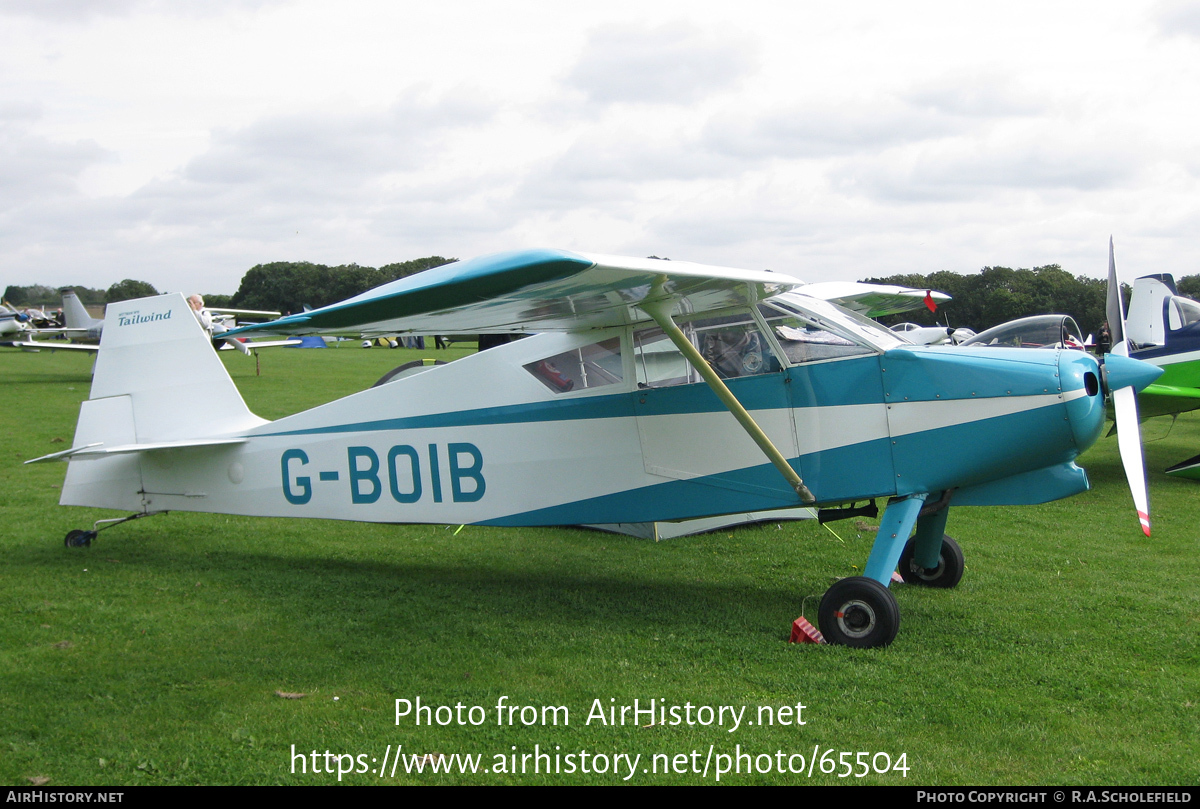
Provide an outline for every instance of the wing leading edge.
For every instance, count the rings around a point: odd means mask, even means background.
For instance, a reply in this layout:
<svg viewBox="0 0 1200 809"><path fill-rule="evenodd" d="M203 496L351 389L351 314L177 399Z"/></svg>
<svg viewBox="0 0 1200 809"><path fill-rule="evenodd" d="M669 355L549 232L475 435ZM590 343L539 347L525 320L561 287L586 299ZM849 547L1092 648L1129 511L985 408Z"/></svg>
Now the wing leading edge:
<svg viewBox="0 0 1200 809"><path fill-rule="evenodd" d="M578 331L650 320L638 307L649 295L673 298L681 312L703 312L765 299L800 285L800 281L787 275L657 259L643 259L578 253L556 250L530 250L489 255L428 270L381 286L340 303L227 332L224 337L260 332L283 334L507 333L516 332Z"/></svg>

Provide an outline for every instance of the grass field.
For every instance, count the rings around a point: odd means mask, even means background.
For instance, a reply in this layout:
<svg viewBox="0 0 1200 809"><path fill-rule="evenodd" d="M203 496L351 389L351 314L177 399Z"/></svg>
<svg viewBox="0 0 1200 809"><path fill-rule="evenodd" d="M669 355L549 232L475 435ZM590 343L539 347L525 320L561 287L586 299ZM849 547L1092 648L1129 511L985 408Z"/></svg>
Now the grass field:
<svg viewBox="0 0 1200 809"><path fill-rule="evenodd" d="M8 784L91 785L154 784L326 784L338 781L333 754L347 754L343 783L622 783L630 768L617 754L641 757L628 783L714 783L718 763L741 766L721 783L1046 784L1197 784L1200 771L1200 487L1161 475L1164 467L1200 452L1200 416L1145 424L1155 537L1141 537L1111 438L1083 457L1094 490L1042 507L954 509L948 527L966 551L967 574L952 592L895 586L903 623L892 647L869 651L787 644L791 621L802 613L815 620L817 602L834 577L859 574L873 537L850 521L831 524L841 538L811 522L752 527L660 543L576 530L369 525L176 513L103 532L90 549L65 549L64 533L115 513L56 506L65 464L22 466L20 461L69 447L80 402L88 396L90 357L0 352L3 437L0 606L0 780ZM221 354L253 411L270 419L361 389L396 364L435 352L338 350L263 352L259 378L253 361L229 351ZM587 723L591 708L633 704L683 706L746 707L740 727L665 722ZM396 720L397 698L465 708L459 725ZM567 707L570 724L538 712L535 724L497 725L495 705ZM398 745L427 768L422 774L376 774ZM759 708L804 705L802 726L786 713L760 725ZM908 769L859 776L858 752L877 767L899 761ZM480 772L459 775L454 754L481 754ZM431 764L456 766L454 774L432 774ZM849 763L822 775L844 750Z"/></svg>

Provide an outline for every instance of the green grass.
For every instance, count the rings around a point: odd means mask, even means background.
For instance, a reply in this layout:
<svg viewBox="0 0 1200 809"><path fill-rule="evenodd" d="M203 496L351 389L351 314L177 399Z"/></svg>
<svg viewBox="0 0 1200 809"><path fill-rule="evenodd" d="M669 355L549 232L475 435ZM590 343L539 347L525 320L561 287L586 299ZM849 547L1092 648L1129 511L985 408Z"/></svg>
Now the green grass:
<svg viewBox="0 0 1200 809"><path fill-rule="evenodd" d="M842 539L811 523L760 526L659 543L577 530L368 525L175 513L102 532L91 549L65 550L63 534L113 512L56 506L65 464L20 465L22 460L69 447L79 403L87 396L89 357L1 353L3 530L0 590L0 782L19 785L41 776L53 787L71 784L301 784L336 782L336 775L291 773L291 749L382 757L389 743L409 753L482 753L487 767L495 755L541 751L641 754L634 783L713 783L713 775L641 773L653 754L734 753L841 751L905 754L909 772L844 779L822 775L727 775L725 783L1085 784L1194 784L1200 781L1200 594L1197 483L1166 478L1159 470L1200 450L1200 416L1145 425L1155 538L1141 538L1112 440L1104 438L1083 460L1095 487L1085 495L1039 507L954 509L948 526L966 550L967 574L952 592L895 587L902 614L901 634L888 649L863 651L787 644L791 621L802 613L814 619L820 596L836 576L857 574L872 540L851 521L832 524ZM402 361L439 352L336 350L263 352L261 377L245 356L222 354L252 409L270 419L361 389ZM634 698L672 704L758 706L804 705L804 726L606 726L584 722L593 701L631 703ZM620 783L620 775L400 775L392 778L353 774L348 783ZM420 697L425 704L483 706L490 721L480 727L396 725L393 701ZM511 705L568 706L570 726L497 727L494 706L502 695ZM305 693L304 699L281 699L275 691Z"/></svg>

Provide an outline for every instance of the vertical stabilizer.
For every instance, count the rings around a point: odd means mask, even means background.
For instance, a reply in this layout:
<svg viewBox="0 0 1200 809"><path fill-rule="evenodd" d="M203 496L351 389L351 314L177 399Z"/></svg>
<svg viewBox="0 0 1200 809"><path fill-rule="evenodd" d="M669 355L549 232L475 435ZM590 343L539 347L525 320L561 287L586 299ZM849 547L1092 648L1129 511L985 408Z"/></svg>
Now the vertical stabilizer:
<svg viewBox="0 0 1200 809"><path fill-rule="evenodd" d="M99 327L102 321L93 317L89 314L73 289L63 289L62 294L62 301L64 324L67 329L91 329Z"/></svg>
<svg viewBox="0 0 1200 809"><path fill-rule="evenodd" d="M267 423L251 414L182 294L172 294L109 304L91 392L91 400L126 395L131 399L136 438L139 443L226 435Z"/></svg>
<svg viewBox="0 0 1200 809"><path fill-rule="evenodd" d="M234 435L267 422L249 411L183 295L177 293L108 305L89 399L82 406L72 448L96 447L101 450L136 445ZM98 457L81 456L71 459L60 502L65 505L84 505L130 510L146 510L142 452L134 451Z"/></svg>
<svg viewBox="0 0 1200 809"><path fill-rule="evenodd" d="M1127 337L1139 346L1162 345L1166 344L1166 328L1164 302L1173 295L1171 291L1158 277L1150 276L1137 279L1134 284L1126 322Z"/></svg>

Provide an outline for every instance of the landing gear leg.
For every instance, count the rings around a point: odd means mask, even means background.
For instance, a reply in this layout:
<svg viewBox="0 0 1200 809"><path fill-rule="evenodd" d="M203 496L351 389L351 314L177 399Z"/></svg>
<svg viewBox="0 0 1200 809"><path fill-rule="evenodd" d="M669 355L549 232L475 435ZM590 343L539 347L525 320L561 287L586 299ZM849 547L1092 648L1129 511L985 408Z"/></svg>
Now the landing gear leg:
<svg viewBox="0 0 1200 809"><path fill-rule="evenodd" d="M898 631L900 618L898 605L887 586L926 499L926 493L889 501L866 566L865 576L846 578L834 584L823 597L818 612L819 627L828 642L861 648L885 646L891 643Z"/></svg>
<svg viewBox="0 0 1200 809"><path fill-rule="evenodd" d="M94 523L92 530L76 529L68 532L63 542L66 548L89 547L100 531L134 520L167 512L162 512L143 512L134 514L124 518L119 518L99 520Z"/></svg>

